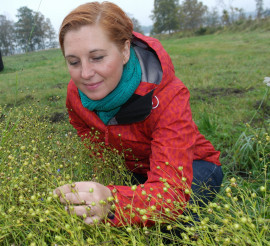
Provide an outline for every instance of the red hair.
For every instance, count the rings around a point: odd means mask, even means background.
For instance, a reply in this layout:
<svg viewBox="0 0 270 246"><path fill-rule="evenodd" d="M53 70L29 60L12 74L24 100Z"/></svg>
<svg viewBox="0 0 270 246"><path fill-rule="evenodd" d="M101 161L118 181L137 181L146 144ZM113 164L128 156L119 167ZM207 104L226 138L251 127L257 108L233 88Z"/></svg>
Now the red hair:
<svg viewBox="0 0 270 246"><path fill-rule="evenodd" d="M60 28L59 37L59 42L64 55L64 40L65 36L68 31L78 29L83 26L88 25L93 25L97 24L106 32L110 40L116 44L121 51L124 45L127 40L131 41L132 37L133 25L131 20L120 7L110 2L101 2L103 3L95 2L90 2L79 6L68 14L64 19Z"/></svg>

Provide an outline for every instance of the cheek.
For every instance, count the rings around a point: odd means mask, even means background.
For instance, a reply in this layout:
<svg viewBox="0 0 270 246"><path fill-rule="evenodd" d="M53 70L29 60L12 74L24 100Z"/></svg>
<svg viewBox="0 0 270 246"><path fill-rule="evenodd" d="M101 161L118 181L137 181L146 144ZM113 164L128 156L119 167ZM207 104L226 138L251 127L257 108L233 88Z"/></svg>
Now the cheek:
<svg viewBox="0 0 270 246"><path fill-rule="evenodd" d="M122 75L123 69L123 64L118 61L116 61L114 62L108 63L105 67L104 72L108 75L105 77L111 77L117 79L118 77L119 81Z"/></svg>
<svg viewBox="0 0 270 246"><path fill-rule="evenodd" d="M70 68L68 68L69 73L71 77L73 80L77 80L78 78L78 71L74 69Z"/></svg>

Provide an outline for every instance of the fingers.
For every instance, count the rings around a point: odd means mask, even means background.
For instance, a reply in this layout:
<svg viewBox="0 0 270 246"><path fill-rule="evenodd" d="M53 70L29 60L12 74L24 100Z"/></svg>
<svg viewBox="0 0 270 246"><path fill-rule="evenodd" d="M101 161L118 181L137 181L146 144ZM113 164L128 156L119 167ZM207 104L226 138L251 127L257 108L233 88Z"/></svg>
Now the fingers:
<svg viewBox="0 0 270 246"><path fill-rule="evenodd" d="M85 201L89 201L93 200L91 196L92 195L88 193L90 192L79 192L73 193L73 192L71 193L67 193L60 196L60 202L64 204L76 204L81 205L79 204L84 204L88 203Z"/></svg>
<svg viewBox="0 0 270 246"><path fill-rule="evenodd" d="M59 187L54 190L54 193L58 195L59 197L64 194L74 192L74 193L79 192L89 192L91 189L93 193L94 189L96 191L94 192L99 192L100 189L102 189L103 185L100 184L95 182L88 181L86 182L76 182L72 184L67 184Z"/></svg>
<svg viewBox="0 0 270 246"><path fill-rule="evenodd" d="M59 187L54 190L54 193L58 195L59 197L65 195L66 193L77 192L78 192L78 185L75 185L78 183L73 183L75 184L67 184Z"/></svg>
<svg viewBox="0 0 270 246"><path fill-rule="evenodd" d="M59 197L63 195L63 194L70 193L72 190L72 186L71 184L68 184L64 185L55 189L53 193L58 195Z"/></svg>
<svg viewBox="0 0 270 246"><path fill-rule="evenodd" d="M55 189L54 192L60 198L60 202L66 204L90 204L90 202L95 201L93 202L98 202L101 200L105 200L110 196L112 195L110 189L105 186L95 182L91 182L87 181L88 182L78 182L71 184L67 184L62 186Z"/></svg>
<svg viewBox="0 0 270 246"><path fill-rule="evenodd" d="M98 208L94 206L89 205L87 206L78 206L66 207L65 209L71 214L76 214L76 215L81 217L88 216L86 217L90 216L94 216L97 215L98 211Z"/></svg>
<svg viewBox="0 0 270 246"><path fill-rule="evenodd" d="M113 195L112 194L109 188L101 184L95 182L91 182L87 181L88 182L78 182L71 184L67 184L62 186L55 189L54 193L60 198L60 202L64 204L73 205L65 208L71 214L75 214L83 218L87 224L91 224L101 220L108 214L111 206L111 204L106 200Z"/></svg>
<svg viewBox="0 0 270 246"><path fill-rule="evenodd" d="M84 220L85 223L88 224L93 224L97 222L100 222L102 220L99 216L95 215L95 216L88 217L85 219Z"/></svg>
<svg viewBox="0 0 270 246"><path fill-rule="evenodd" d="M72 207L72 209L68 207L66 207L66 210L71 214L76 214L76 215L84 218L84 222L87 224L93 224L101 221L105 216L102 216L98 215L98 211L99 212L97 207L94 207L89 205L87 206L76 206Z"/></svg>

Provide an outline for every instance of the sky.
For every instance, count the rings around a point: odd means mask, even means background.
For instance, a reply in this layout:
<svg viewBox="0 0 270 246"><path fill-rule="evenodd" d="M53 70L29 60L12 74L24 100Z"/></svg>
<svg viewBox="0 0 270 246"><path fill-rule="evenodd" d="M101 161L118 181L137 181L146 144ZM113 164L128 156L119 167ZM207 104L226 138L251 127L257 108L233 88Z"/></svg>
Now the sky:
<svg viewBox="0 0 270 246"><path fill-rule="evenodd" d="M21 6L26 6L32 10L41 12L46 18L49 18L56 32L58 33L59 28L63 19L68 13L79 5L88 2L87 0L83 1L84 0L1 0L0 9L0 14L5 15L10 20L17 21L16 17L17 11ZM110 0L118 5L127 13L132 17L136 18L139 21L140 25L147 26L152 25L152 21L150 17L152 13L154 0ZM256 7L255 0L200 0L203 4L208 6L210 10L215 7L217 7L220 9L227 8L227 9L231 6L241 8L243 8L245 12L250 12L255 11ZM270 8L270 0L264 0L264 8Z"/></svg>

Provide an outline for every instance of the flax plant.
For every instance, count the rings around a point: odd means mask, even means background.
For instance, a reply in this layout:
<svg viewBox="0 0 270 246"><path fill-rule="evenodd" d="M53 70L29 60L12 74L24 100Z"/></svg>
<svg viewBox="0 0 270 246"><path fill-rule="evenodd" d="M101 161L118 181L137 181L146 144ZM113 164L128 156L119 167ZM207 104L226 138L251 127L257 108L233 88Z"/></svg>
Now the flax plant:
<svg viewBox="0 0 270 246"><path fill-rule="evenodd" d="M197 205L187 205L187 209L183 214L181 209L182 205L174 201L165 201L175 205L175 210L165 209L157 211L154 206L139 210L130 205L130 209L138 212L143 219L150 215L155 224L151 227L138 226L128 223L118 228L112 226L107 217L102 224L86 225L80 217L68 213L52 192L55 188L64 184L85 180L94 180L103 184L130 185L136 194L136 186L131 186L131 176L124 163L124 154L131 150L125 150L121 153L114 149L109 149L103 144L96 144L86 139L82 141L67 123L63 131L59 131L59 126L53 124L45 117L40 117L45 111L50 111L34 104L26 108L17 108L9 109L2 107L0 113L0 131L1 135L0 156L0 245L154 245L163 245L167 244L176 245L269 245L270 236L269 231L270 216L268 208L270 204L269 187L269 152L270 138L267 132L258 131L249 125L248 129L255 137L256 145L252 145L253 151L248 152L249 158L242 161L254 160L249 162L248 166L251 173L247 179L237 176L227 177L223 185L221 193L217 196L216 200L201 207ZM165 180L161 180L164 186L164 192L174 192ZM92 138L99 138L99 133L93 129L89 132ZM194 220L194 213L198 214L199 220ZM185 189L185 193L193 195L189 189ZM161 203L156 205L164 206L161 193ZM183 185L186 177L181 177Z"/></svg>

